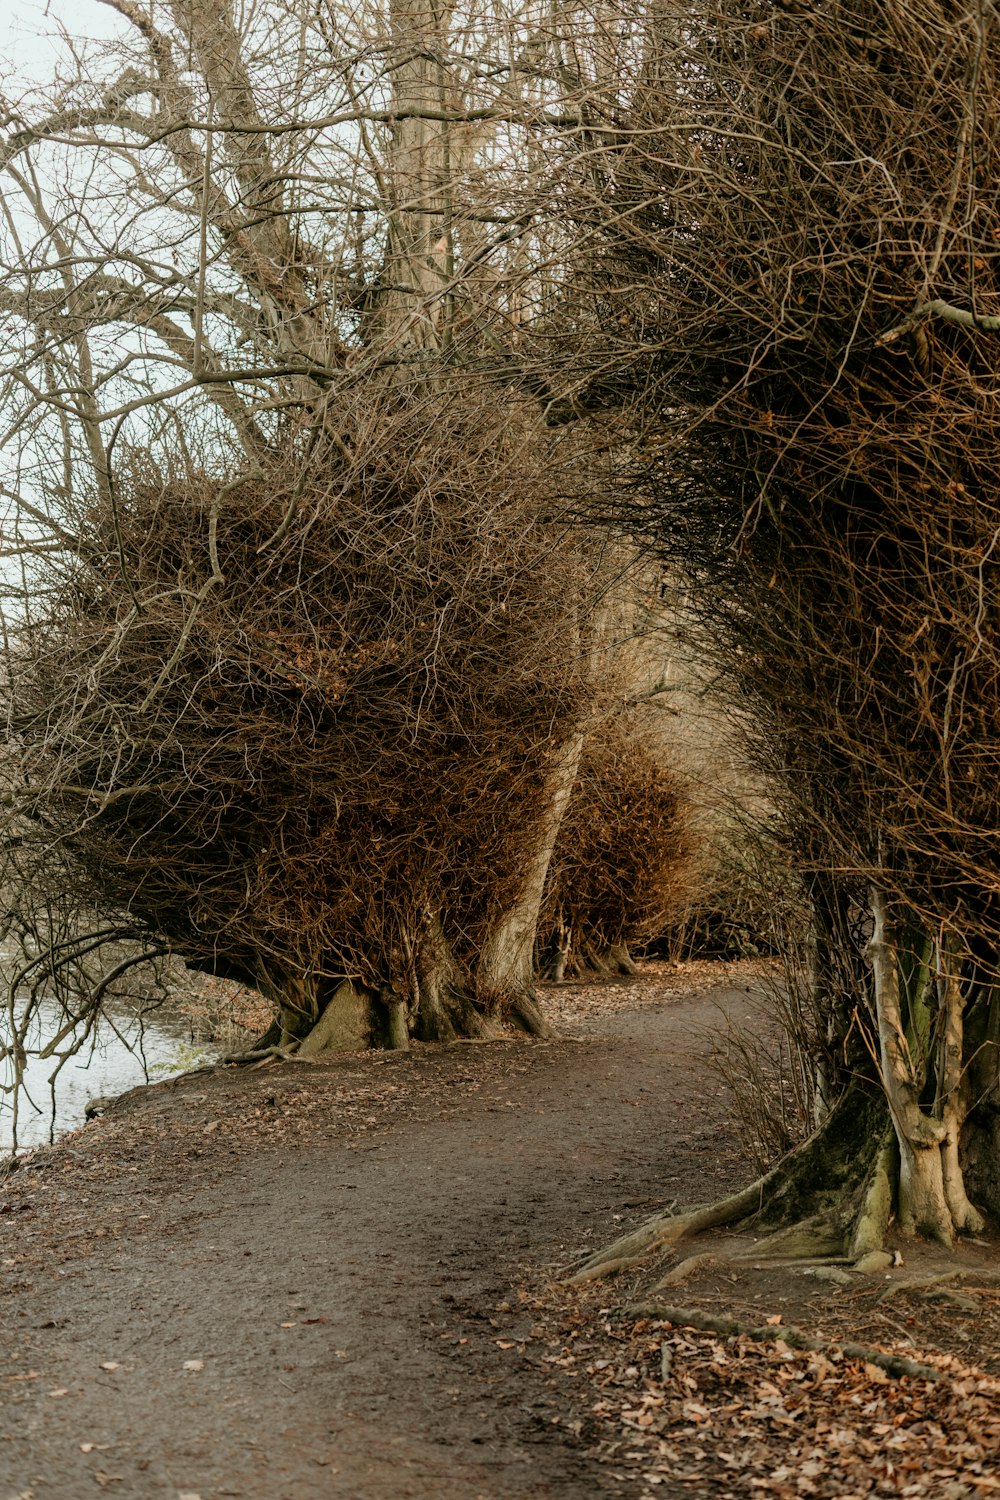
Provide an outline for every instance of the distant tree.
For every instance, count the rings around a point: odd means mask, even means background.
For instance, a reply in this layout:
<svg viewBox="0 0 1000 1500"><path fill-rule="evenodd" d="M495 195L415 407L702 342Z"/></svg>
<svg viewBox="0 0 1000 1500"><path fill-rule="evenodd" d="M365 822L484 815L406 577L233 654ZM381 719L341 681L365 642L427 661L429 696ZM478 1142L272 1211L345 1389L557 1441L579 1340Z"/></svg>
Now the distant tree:
<svg viewBox="0 0 1000 1500"><path fill-rule="evenodd" d="M550 978L562 979L566 973L609 972L633 974L638 970L629 947L662 936L679 915L692 884L693 842L690 795L681 778L664 764L664 755L636 727L633 714L614 718L589 740L554 848L539 927L539 947Z"/></svg>

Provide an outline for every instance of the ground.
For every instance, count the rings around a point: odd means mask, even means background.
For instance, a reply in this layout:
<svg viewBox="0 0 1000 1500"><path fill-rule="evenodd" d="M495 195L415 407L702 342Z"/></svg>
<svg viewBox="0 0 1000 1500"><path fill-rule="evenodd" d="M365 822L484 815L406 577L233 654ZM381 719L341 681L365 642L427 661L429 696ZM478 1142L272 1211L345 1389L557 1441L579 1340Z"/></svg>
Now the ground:
<svg viewBox="0 0 1000 1500"><path fill-rule="evenodd" d="M250 1500L599 1500L603 1497L854 1494L983 1495L996 1488L1000 1390L990 1371L999 1330L994 1245L972 1246L960 1261L912 1257L889 1274L839 1285L793 1269L709 1264L659 1304L731 1313L748 1325L803 1326L831 1341L825 1354L684 1329L648 1307L655 1271L575 1290L563 1284L572 1261L668 1203L702 1201L748 1180L725 1085L705 1063L719 1018L761 1027L761 966L657 966L633 981L552 988L548 998L564 1035L551 1043L518 1039L196 1074L125 1097L107 1116L30 1160L0 1186L0 1500L81 1500L105 1490L123 1499L243 1496ZM835 1343L848 1337L935 1361L943 1378L896 1381L874 1364L840 1358ZM968 1274L915 1292L898 1284L960 1268Z"/></svg>

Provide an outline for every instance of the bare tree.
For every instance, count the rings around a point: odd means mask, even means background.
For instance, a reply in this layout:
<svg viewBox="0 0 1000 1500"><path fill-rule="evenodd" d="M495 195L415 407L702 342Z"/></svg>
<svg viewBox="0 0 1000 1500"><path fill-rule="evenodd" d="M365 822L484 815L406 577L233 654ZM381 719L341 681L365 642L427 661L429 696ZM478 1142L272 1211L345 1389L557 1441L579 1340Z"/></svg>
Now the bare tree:
<svg viewBox="0 0 1000 1500"><path fill-rule="evenodd" d="M130 917L197 966L256 986L279 1007L278 1043L290 1046L324 1017L324 1037L353 1045L475 1033L487 1024L472 1002L484 937L519 896L522 869L547 833L548 783L589 704L589 674L573 646L588 582L581 557L557 530L540 525L534 507L551 478L551 451L535 450L536 424L505 412L501 431L492 404L453 394L413 402L393 385L376 401L368 391L341 418L335 444L308 442L306 478L283 458L259 480L228 484L152 474L140 457L120 485L114 514L96 506L89 517L87 554L23 632L8 683L12 730L21 748L13 800L66 855L75 888ZM486 992L527 1025L539 1024L526 996Z"/></svg>
<svg viewBox="0 0 1000 1500"><path fill-rule="evenodd" d="M11 551L19 570L6 572L10 839L38 839L59 853L80 897L195 964L253 982L275 1000L277 1045L294 1045L326 1015L312 1046L480 1031L498 1004L532 1031L545 1026L531 993L531 946L549 855L577 764L582 726L596 715L592 601L608 584L558 516L570 494L595 486L574 434L544 425L545 392L518 353L526 322L541 324L554 298L545 278L536 138L578 127L589 82L558 63L562 32L530 6L467 15L424 1L347 9L303 0L264 0L236 11L230 0L108 1L124 28L107 52L68 49L60 78L36 97L6 101L1 304L11 335L3 381Z"/></svg>
<svg viewBox="0 0 1000 1500"><path fill-rule="evenodd" d="M648 68L605 151L602 203L581 172L581 215L607 230L586 282L603 333L588 401L620 410L622 394L641 392L632 429L635 484L626 503L628 525L654 536L691 585L719 663L800 839L798 859L815 901L814 976L841 1036L853 1040L819 1134L765 1181L700 1215L654 1224L613 1259L764 1208L764 1219L810 1218L827 1242L856 1253L880 1243L889 1219L947 1242L984 1222L968 1193L996 1212L1000 1058L995 1041L998 987L996 738L997 644L991 601L996 571L997 129L996 17L987 6L961 10L931 0L912 6L789 6L758 13L740 4L666 6L648 14Z"/></svg>

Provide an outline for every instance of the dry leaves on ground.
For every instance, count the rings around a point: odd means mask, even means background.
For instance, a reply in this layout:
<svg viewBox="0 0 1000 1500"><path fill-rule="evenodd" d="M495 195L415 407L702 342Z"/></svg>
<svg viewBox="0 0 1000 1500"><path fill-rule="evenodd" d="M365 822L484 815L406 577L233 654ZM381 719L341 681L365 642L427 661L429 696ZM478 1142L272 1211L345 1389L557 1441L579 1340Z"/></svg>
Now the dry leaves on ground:
<svg viewBox="0 0 1000 1500"><path fill-rule="evenodd" d="M566 1341L560 1360L586 1379L589 1391L574 1427L616 1477L645 1500L667 1493L697 1496L823 1497L900 1496L951 1500L1000 1492L1000 1381L946 1354L918 1355L943 1373L939 1381L891 1378L875 1364L845 1359L832 1344L829 1353L798 1353L779 1341L762 1345L742 1336L722 1338L648 1319L624 1323L604 1318L599 1331L576 1313L562 1327Z"/></svg>
<svg viewBox="0 0 1000 1500"><path fill-rule="evenodd" d="M545 1015L554 1026L571 1034L589 1021L665 1003L717 988L738 989L759 988L780 976L780 964L774 959L748 959L730 962L719 960L644 960L636 976L589 977L574 982L541 984Z"/></svg>

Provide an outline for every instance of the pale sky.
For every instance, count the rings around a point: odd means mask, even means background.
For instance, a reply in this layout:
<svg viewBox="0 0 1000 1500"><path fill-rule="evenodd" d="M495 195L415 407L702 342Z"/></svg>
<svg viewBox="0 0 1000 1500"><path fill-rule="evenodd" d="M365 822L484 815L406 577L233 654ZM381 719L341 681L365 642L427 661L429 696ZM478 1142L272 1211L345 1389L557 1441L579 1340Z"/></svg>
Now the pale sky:
<svg viewBox="0 0 1000 1500"><path fill-rule="evenodd" d="M95 0L0 0L0 79L37 82L48 76L58 52L58 44L47 39L47 34L55 31L61 22L75 37L107 37L125 28L125 23L108 7Z"/></svg>

